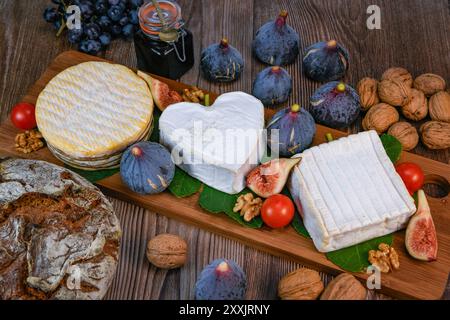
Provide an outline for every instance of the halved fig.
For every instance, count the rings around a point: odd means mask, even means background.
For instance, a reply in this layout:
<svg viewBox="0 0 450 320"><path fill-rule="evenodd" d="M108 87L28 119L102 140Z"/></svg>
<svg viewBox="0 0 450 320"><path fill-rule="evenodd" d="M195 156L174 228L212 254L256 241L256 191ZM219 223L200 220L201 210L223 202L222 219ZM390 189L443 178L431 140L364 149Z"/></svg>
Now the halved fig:
<svg viewBox="0 0 450 320"><path fill-rule="evenodd" d="M280 193L285 185L291 169L301 161L301 157L297 158L284 158L272 160L261 165L250 172L247 176L247 186L260 197L267 198L273 195Z"/></svg>
<svg viewBox="0 0 450 320"><path fill-rule="evenodd" d="M419 260L426 261L435 261L437 258L438 245L437 240L437 235L426 196L423 190L418 190L418 206L417 211L410 220L406 232L405 243L407 250L411 256Z"/></svg>
<svg viewBox="0 0 450 320"><path fill-rule="evenodd" d="M157 107L163 112L169 105L183 101L182 96L178 92L171 90L167 84L156 79L152 77L145 73L138 71L137 73L142 79L146 81L151 91L154 100Z"/></svg>

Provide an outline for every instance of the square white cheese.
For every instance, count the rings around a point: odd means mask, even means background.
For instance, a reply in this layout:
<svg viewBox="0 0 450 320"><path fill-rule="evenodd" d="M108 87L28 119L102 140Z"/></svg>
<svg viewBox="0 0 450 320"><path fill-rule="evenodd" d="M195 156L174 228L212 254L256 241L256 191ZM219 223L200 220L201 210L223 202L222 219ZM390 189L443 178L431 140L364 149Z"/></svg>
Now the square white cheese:
<svg viewBox="0 0 450 320"><path fill-rule="evenodd" d="M186 102L174 104L165 109L159 121L160 135L160 142L171 150L176 164L190 175L198 179L209 186L229 194L235 194L240 192L246 187L245 178L248 172L258 165L264 153L266 142L264 131L264 108L261 102L252 96L242 92L231 92L219 96L212 106L206 107L199 104Z"/></svg>
<svg viewBox="0 0 450 320"><path fill-rule="evenodd" d="M310 234L317 249L322 252L328 252L351 246L371 239L392 233L400 229L404 228L409 218L416 210L415 203L387 155L379 137L375 131L368 131L346 137L308 149L295 157L302 157L302 161L294 168L289 181L289 188L306 228Z"/></svg>

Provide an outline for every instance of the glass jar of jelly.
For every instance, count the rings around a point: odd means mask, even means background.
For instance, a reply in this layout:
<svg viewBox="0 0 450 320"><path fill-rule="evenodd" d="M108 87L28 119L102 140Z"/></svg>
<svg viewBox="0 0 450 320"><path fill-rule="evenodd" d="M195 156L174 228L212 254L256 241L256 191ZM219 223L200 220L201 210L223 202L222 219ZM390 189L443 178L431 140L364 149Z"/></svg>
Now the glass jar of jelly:
<svg viewBox="0 0 450 320"><path fill-rule="evenodd" d="M184 27L184 22L181 15L181 9L179 5L172 1L158 0L160 9L165 21L161 21L158 9L150 2L142 6L139 11L140 30L134 36L135 49L137 58L138 69L151 73L172 79L178 79L188 71L194 64L194 58L193 37L191 32ZM161 39L160 34L163 30L170 30L177 33L173 40Z"/></svg>

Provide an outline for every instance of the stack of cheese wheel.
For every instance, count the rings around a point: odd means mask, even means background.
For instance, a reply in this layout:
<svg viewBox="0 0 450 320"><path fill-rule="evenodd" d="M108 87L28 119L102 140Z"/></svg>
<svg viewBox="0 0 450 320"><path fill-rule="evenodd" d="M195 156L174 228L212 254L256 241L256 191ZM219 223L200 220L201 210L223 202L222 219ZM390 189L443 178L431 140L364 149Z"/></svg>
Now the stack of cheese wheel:
<svg viewBox="0 0 450 320"><path fill-rule="evenodd" d="M36 116L38 127L55 157L73 167L85 170L94 170L116 168L120 165L121 155L127 147L137 142L147 140L152 132L153 124L153 99L147 83L134 72L125 66L103 62L85 62L69 68L60 73L51 80L38 97L36 108Z"/></svg>

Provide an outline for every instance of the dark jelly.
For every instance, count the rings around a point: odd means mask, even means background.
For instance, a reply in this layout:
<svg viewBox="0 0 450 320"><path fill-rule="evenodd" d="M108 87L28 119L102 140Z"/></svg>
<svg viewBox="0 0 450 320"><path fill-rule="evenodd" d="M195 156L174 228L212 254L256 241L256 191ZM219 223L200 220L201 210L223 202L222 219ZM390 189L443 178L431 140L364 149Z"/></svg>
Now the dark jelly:
<svg viewBox="0 0 450 320"><path fill-rule="evenodd" d="M164 17L164 22L162 22L155 7L150 2L140 8L139 13L140 30L135 34L134 39L138 69L168 78L174 79L178 79L193 67L194 62L193 34L184 27L184 21L182 20L180 7L174 2L159 0L158 2ZM164 41L160 39L160 34L164 36L164 30L176 31L177 37L176 41Z"/></svg>

